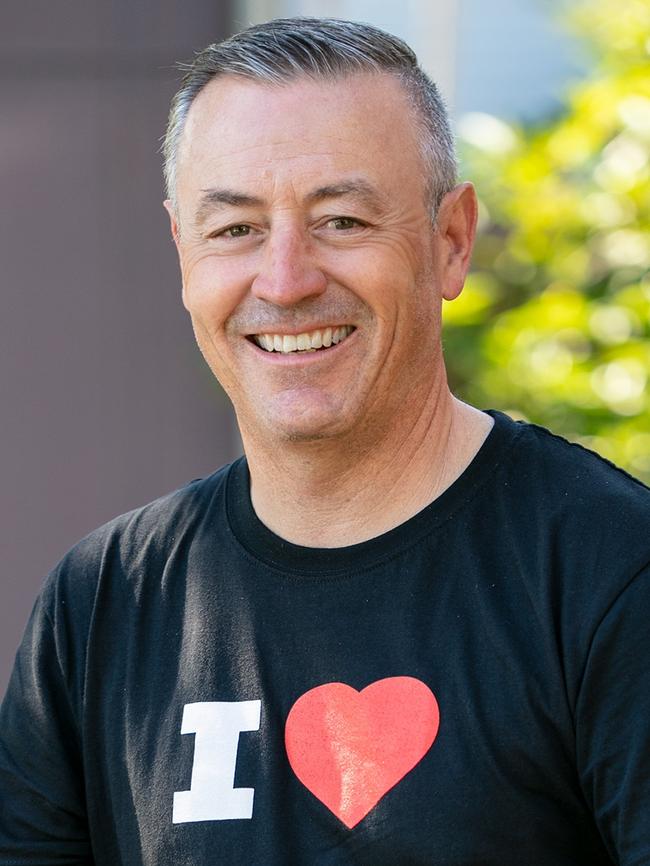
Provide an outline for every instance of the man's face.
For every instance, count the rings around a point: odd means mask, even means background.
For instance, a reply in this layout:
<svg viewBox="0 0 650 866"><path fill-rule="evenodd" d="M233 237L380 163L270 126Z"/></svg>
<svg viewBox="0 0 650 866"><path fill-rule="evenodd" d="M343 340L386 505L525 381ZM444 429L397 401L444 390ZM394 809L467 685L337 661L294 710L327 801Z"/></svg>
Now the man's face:
<svg viewBox="0 0 650 866"><path fill-rule="evenodd" d="M183 295L202 354L234 404L245 441L249 436L297 440L341 436L393 423L413 400L424 399L444 373L440 349L440 296L457 294L449 263L452 256L446 234L433 229L425 194L425 178L413 116L402 88L390 75L362 75L331 82L301 79L276 87L233 77L217 78L200 93L190 111L178 158L178 212L170 214L181 263Z"/></svg>

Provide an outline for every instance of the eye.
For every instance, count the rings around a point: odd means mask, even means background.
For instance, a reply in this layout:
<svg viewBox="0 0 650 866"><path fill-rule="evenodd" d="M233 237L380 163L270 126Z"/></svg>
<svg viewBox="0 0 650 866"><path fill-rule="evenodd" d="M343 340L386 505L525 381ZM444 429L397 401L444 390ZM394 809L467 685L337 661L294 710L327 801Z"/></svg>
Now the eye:
<svg viewBox="0 0 650 866"><path fill-rule="evenodd" d="M249 236L251 229L249 225L243 224L237 224L229 227L224 230L220 234L230 237L235 238Z"/></svg>
<svg viewBox="0 0 650 866"><path fill-rule="evenodd" d="M208 235L208 238L212 240L217 239L223 239L228 240L248 237L252 231L251 226L246 224L234 224L222 229L215 230Z"/></svg>
<svg viewBox="0 0 650 866"><path fill-rule="evenodd" d="M363 223L356 219L351 217L335 217L328 220L327 225L341 231L348 230L360 227L363 227Z"/></svg>

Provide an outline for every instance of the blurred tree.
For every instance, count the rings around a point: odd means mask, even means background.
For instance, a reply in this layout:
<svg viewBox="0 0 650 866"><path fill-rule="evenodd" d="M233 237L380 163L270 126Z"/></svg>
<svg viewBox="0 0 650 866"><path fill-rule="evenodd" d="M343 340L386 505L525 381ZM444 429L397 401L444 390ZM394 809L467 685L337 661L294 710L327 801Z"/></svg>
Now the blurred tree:
<svg viewBox="0 0 650 866"><path fill-rule="evenodd" d="M476 181L482 207L473 269L461 298L444 307L445 337L451 384L457 394L478 406L500 406L514 416L526 418L596 450L646 482L650 481L650 235L650 0L581 0L570 14L571 23L590 43L596 57L590 78L570 88L563 114L535 127L516 127L489 115L467 114L458 125L465 174Z"/></svg>

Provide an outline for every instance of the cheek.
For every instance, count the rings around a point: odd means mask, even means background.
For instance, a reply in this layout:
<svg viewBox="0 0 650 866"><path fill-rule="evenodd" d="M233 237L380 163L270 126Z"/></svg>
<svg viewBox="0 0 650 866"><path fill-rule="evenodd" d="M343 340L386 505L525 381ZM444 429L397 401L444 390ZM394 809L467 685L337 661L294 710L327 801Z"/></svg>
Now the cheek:
<svg viewBox="0 0 650 866"><path fill-rule="evenodd" d="M413 310L419 306L419 296L422 291L420 274L415 272L410 258L401 250L377 245L372 254L365 257L359 267L355 268L353 278L350 270L341 274L342 279L347 281L347 285L352 285L360 298L371 311L374 318L382 330L386 330L389 334L399 327L405 318L412 319Z"/></svg>
<svg viewBox="0 0 650 866"><path fill-rule="evenodd" d="M183 287L183 303L194 319L217 327L226 321L246 294L248 283L244 270L240 264L233 260L224 261L213 256L205 256L199 259L187 259L182 262L181 268Z"/></svg>
<svg viewBox="0 0 650 866"><path fill-rule="evenodd" d="M352 291L364 305L372 311L373 315L382 318L394 304L395 297L408 281L408 269L404 267L404 259L395 255L384 244L370 243L354 249L349 249L329 256L324 262L328 278L332 282L346 287Z"/></svg>
<svg viewBox="0 0 650 866"><path fill-rule="evenodd" d="M356 282L367 290L390 296L391 290L420 284L422 273L429 268L430 252L416 235L405 238L403 233L384 231L381 238L371 240L352 250L346 250L339 260L334 261L333 271L337 269L342 279L350 278L353 273Z"/></svg>

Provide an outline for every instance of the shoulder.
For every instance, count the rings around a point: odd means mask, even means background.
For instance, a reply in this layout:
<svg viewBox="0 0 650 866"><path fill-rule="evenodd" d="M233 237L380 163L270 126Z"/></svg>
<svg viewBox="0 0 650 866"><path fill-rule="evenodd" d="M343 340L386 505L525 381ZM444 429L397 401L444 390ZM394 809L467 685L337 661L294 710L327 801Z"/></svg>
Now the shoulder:
<svg viewBox="0 0 650 866"><path fill-rule="evenodd" d="M501 442L498 466L492 475L488 499L483 499L482 516L489 524L496 546L511 563L510 572L517 574L540 621L551 624L553 637L565 648L566 665L577 665L571 676L577 681L595 633L610 611L650 601L650 488L593 452L537 426L515 421L495 412L495 430Z"/></svg>
<svg viewBox="0 0 650 866"><path fill-rule="evenodd" d="M74 598L74 608L91 607L102 577L118 574L123 580L133 580L147 571L153 561L162 562L180 545L195 533L208 514L219 514L219 501L224 489L231 465L227 465L206 478L195 480L172 492L144 505L116 517L91 532L72 547L48 576L41 596L47 606L56 608L56 602L66 598Z"/></svg>
<svg viewBox="0 0 650 866"><path fill-rule="evenodd" d="M146 594L154 597L161 594L162 575L171 570L166 565L177 555L182 557L202 524L208 524L211 532L218 526L219 501L231 467L225 467L207 478L196 480L165 496L117 517L93 531L73 546L48 576L34 606L16 661L19 678L27 682L35 676L40 683L53 682L62 676L78 719L85 692L87 655L90 637L99 622L109 623L102 633L102 654L107 646L107 635L119 641L130 616L137 616Z"/></svg>
<svg viewBox="0 0 650 866"><path fill-rule="evenodd" d="M621 563L625 568L640 571L650 560L650 488L595 453L533 424L513 421L500 413L493 413L498 431L510 445L502 451L501 464L493 479L495 499L508 514L508 520L525 526L531 545L542 535L551 536L568 556L571 551L585 563L596 558Z"/></svg>
<svg viewBox="0 0 650 866"><path fill-rule="evenodd" d="M513 421L500 413L494 413L498 423L503 427L510 427L512 434L512 445L509 461L523 483L534 489L542 490L546 498L552 501L569 499L572 503L587 502L592 506L601 503L611 505L613 501L619 500L621 504L628 503L649 517L650 513L650 489L642 482L591 450L577 443L571 442L541 426L521 421Z"/></svg>

